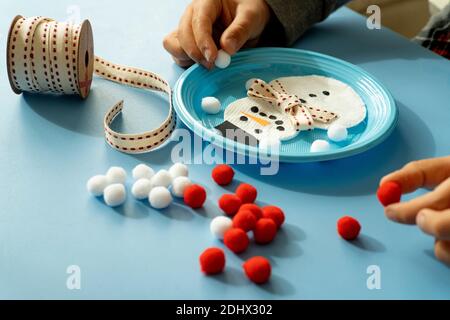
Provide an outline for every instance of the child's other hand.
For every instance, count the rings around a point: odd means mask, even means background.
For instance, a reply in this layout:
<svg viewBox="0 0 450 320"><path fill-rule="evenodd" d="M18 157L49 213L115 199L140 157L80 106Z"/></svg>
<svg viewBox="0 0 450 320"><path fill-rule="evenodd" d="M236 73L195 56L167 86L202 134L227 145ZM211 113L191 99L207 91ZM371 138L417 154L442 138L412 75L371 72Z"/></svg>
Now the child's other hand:
<svg viewBox="0 0 450 320"><path fill-rule="evenodd" d="M255 46L270 18L270 9L264 0L193 0L191 4L187 7L180 21L178 29L166 36L163 43L164 47L172 56L175 62L179 65L185 67L197 62L208 68L212 67L217 56L218 49L213 35L218 32L220 47L231 55L235 53L244 46Z"/></svg>
<svg viewBox="0 0 450 320"><path fill-rule="evenodd" d="M418 197L411 200L389 205L385 209L386 216L390 219L397 222L408 224L412 224L416 223L422 231L435 237L435 254L438 259L450 264L450 156L446 157L415 161L406 165L401 169L386 176L381 180L380 184L389 181L396 181L401 185L403 193L408 193L422 187L427 188L432 188L433 190L424 195Z"/></svg>

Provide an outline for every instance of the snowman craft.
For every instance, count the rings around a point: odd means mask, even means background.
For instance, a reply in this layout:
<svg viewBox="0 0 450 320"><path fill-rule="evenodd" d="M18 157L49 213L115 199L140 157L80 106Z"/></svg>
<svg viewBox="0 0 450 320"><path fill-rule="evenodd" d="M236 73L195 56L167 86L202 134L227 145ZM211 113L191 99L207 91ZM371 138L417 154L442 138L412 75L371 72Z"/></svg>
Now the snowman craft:
<svg viewBox="0 0 450 320"><path fill-rule="evenodd" d="M228 129L240 129L247 135L258 141L266 137L275 138L283 141L292 139L302 131L309 131L315 129L327 129L333 122L348 128L356 126L366 118L366 108L360 96L348 85L338 80L323 76L311 75L279 78L272 81L268 84L259 79L254 79L247 93L248 97L240 99L228 105L224 113L224 122L216 127L225 137Z"/></svg>

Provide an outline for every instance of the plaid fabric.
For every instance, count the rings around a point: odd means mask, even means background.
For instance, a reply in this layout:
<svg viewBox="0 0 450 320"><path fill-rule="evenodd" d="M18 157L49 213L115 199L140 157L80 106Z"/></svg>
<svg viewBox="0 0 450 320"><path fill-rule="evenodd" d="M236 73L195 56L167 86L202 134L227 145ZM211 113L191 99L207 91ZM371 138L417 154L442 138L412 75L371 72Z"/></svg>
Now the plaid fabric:
<svg viewBox="0 0 450 320"><path fill-rule="evenodd" d="M439 13L433 16L425 27L420 33L420 34L412 40L417 43L450 60L450 3Z"/></svg>

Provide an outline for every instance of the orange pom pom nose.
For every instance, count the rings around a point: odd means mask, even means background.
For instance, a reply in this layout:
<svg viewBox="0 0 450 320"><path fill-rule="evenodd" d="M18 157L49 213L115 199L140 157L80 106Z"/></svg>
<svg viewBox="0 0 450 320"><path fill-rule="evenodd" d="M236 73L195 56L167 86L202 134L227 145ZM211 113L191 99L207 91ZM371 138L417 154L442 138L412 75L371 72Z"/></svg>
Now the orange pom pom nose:
<svg viewBox="0 0 450 320"><path fill-rule="evenodd" d="M263 216L265 218L272 219L276 224L279 229L283 223L285 220L285 216L283 211L278 207L274 206L267 206L262 208Z"/></svg>
<svg viewBox="0 0 450 320"><path fill-rule="evenodd" d="M256 188L249 184L243 183L241 183L237 188L235 192L236 195L241 199L242 203L253 203L256 199L257 195L257 191Z"/></svg>
<svg viewBox="0 0 450 320"><path fill-rule="evenodd" d="M402 193L402 189L399 183L398 183L394 181L389 181L384 183L379 187L379 188L377 192L377 196L379 200L382 204L383 206L387 206L391 204L399 202L401 198Z"/></svg>
<svg viewBox="0 0 450 320"><path fill-rule="evenodd" d="M222 272L225 266L225 256L224 251L218 248L213 247L207 249L201 254L199 258L201 269L205 274L216 274Z"/></svg>
<svg viewBox="0 0 450 320"><path fill-rule="evenodd" d="M236 214L240 207L242 203L240 198L233 194L225 194L220 197L218 204L219 206L227 215L232 216Z"/></svg>
<svg viewBox="0 0 450 320"><path fill-rule="evenodd" d="M345 217L340 218L337 223L337 229L340 236L346 240L353 240L357 238L359 234L361 229L361 225L360 224L357 220L352 217L348 216L343 216Z"/></svg>
<svg viewBox="0 0 450 320"><path fill-rule="evenodd" d="M239 228L245 231L246 232L253 230L255 228L257 220L253 213L251 211L247 210L239 210L239 212L234 216L233 221L233 227L235 228Z"/></svg>
<svg viewBox="0 0 450 320"><path fill-rule="evenodd" d="M263 217L263 213L260 207L257 205L253 203L247 203L240 206L239 211L246 210L248 210L252 212L257 220L258 220Z"/></svg>
<svg viewBox="0 0 450 320"><path fill-rule="evenodd" d="M241 229L237 228L232 228L225 232L224 237L224 243L232 252L236 253L240 253L244 251L248 248L249 244L249 239L247 233Z"/></svg>
<svg viewBox="0 0 450 320"><path fill-rule="evenodd" d="M189 186L185 189L184 196L184 200L185 204L186 204L192 208L195 209L202 207L206 199L206 193L205 189L201 186L196 184L194 184Z"/></svg>
<svg viewBox="0 0 450 320"><path fill-rule="evenodd" d="M230 166L225 164L220 164L222 165L218 165L213 169L212 173L212 177L215 182L220 185L227 185L231 183L233 179L234 175L234 171Z"/></svg>
<svg viewBox="0 0 450 320"><path fill-rule="evenodd" d="M245 273L250 280L258 284L262 284L268 281L271 275L271 266L269 261L265 258L260 256L256 256L251 258L244 262L243 267Z"/></svg>
<svg viewBox="0 0 450 320"><path fill-rule="evenodd" d="M256 243L261 244L267 244L271 242L275 237L277 232L277 226L275 222L271 219L263 218L259 220L258 220L253 231L254 235L254 239Z"/></svg>

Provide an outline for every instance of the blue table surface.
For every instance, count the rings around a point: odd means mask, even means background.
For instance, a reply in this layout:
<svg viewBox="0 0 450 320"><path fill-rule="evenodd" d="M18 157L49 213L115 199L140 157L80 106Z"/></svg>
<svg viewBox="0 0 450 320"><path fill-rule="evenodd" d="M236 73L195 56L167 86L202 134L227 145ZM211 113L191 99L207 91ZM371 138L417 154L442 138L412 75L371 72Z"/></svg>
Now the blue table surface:
<svg viewBox="0 0 450 320"><path fill-rule="evenodd" d="M105 144L102 134L102 117L109 106L121 98L126 98L125 115L116 125L125 131L145 129L161 120L167 111L165 103L154 95L97 79L86 102L74 97L54 97L47 95L15 95L9 88L5 64L1 64L0 94L2 114L0 120L0 298L79 298L288 299L335 298L339 299L450 298L450 269L433 257L433 239L423 234L415 227L396 224L387 220L374 194L380 177L414 159L444 155L450 152L450 63L387 29L368 30L364 18L346 9L341 9L308 32L295 46L328 54L351 62L370 72L387 86L394 96L400 110L399 125L388 140L364 154L342 160L311 164L282 164L277 176L261 176L257 165L236 165L236 180L255 184L262 202L282 206L288 219L275 241L267 246L252 245L245 254L235 255L228 251L226 272L216 277L206 277L199 271L198 254L208 246L224 246L209 234L209 221L220 213L215 203L224 190L210 180L211 165L190 165L191 178L207 186L208 199L204 209L193 212L177 202L165 211L154 210L144 203L129 198L123 207L112 209L87 194L84 183L92 175L105 172L110 165L121 165L129 171L142 161L157 169L169 167L172 143L152 153L135 156L119 153ZM79 0L72 6L73 1L41 1L39 8L24 0L0 2L0 50L4 55L8 26L15 15L44 15L60 20L79 15L92 21L97 54L113 61L140 67L159 73L174 84L184 70L173 64L161 45L164 35L174 28L187 1L95 1ZM273 277L267 285L259 286L249 283L241 269L242 260L254 255L264 255L272 261ZM343 215L352 215L359 219L363 227L360 239L352 243L341 240L336 233L336 220ZM67 268L70 264L81 267L81 290L67 290ZM366 268L375 264L381 269L381 290L368 290Z"/></svg>

